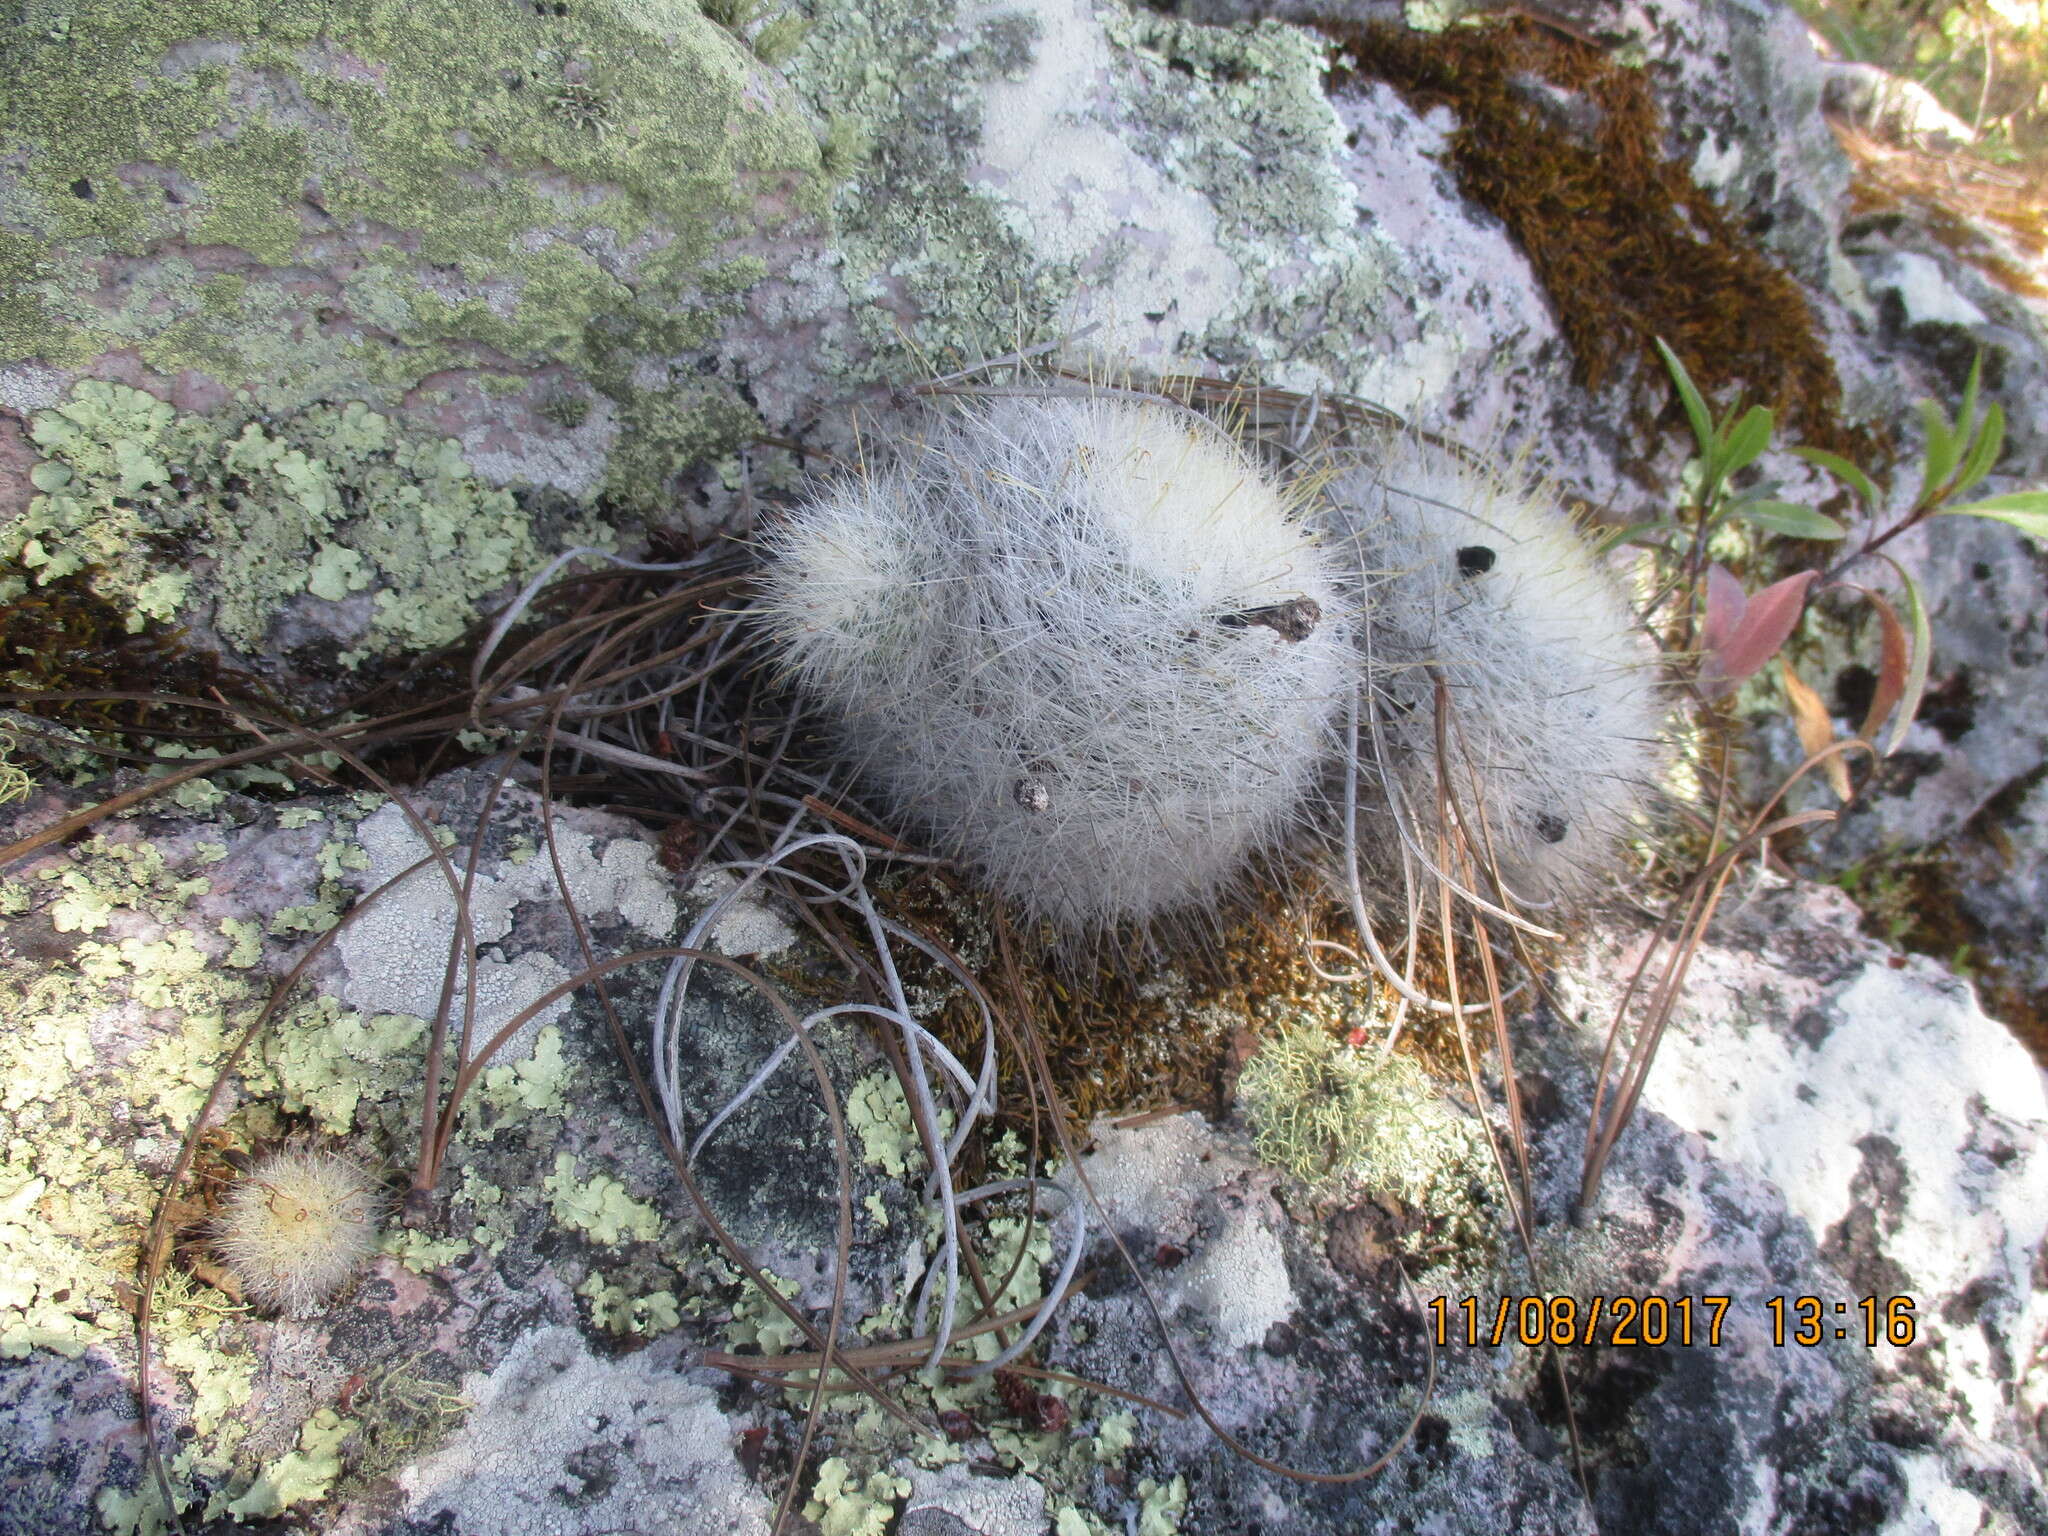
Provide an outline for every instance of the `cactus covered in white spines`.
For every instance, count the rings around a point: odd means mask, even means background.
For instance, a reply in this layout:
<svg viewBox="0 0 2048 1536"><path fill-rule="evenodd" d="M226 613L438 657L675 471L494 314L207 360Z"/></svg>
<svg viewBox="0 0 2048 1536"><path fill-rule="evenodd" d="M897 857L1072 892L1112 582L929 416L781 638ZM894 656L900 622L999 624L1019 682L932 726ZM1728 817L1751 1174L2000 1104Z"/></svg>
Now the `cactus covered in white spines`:
<svg viewBox="0 0 2048 1536"><path fill-rule="evenodd" d="M932 423L870 472L832 487L770 530L758 611L799 687L834 718L846 750L890 808L1028 912L1074 934L1147 919L1215 896L1255 853L1282 840L1324 763L1354 654L1334 565L1260 469L1220 430L1186 410L1117 397L992 398Z"/></svg>
<svg viewBox="0 0 2048 1536"><path fill-rule="evenodd" d="M1405 434L1328 481L1324 517L1359 586L1367 722L1360 725L1361 783L1385 790L1396 825L1385 827L1380 865L1399 860L1390 839L1402 826L1428 862L1436 859L1439 796L1436 677L1447 685L1451 793L1468 824L1476 863L1492 857L1513 897L1537 906L1581 898L1611 869L1659 768L1662 707L1626 602L1579 529L1541 487L1508 477Z"/></svg>
<svg viewBox="0 0 2048 1536"><path fill-rule="evenodd" d="M316 1309L355 1278L376 1252L381 1201L373 1175L353 1158L301 1144L287 1144L258 1159L225 1194L214 1222L213 1245L249 1300L288 1315L301 1315Z"/></svg>

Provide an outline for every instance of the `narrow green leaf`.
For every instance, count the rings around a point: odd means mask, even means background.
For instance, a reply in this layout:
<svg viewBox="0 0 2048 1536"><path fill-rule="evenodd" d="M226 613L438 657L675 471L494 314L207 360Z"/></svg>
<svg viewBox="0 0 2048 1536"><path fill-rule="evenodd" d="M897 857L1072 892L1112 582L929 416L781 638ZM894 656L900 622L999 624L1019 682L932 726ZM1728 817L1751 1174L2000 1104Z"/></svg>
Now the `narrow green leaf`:
<svg viewBox="0 0 2048 1536"><path fill-rule="evenodd" d="M1956 425L1956 431L1959 441L1965 444L1972 442L1976 435L1976 413L1983 357L1981 345L1976 352L1961 403Z"/></svg>
<svg viewBox="0 0 2048 1536"><path fill-rule="evenodd" d="M1943 515L1971 515L2004 522L2048 544L2048 490L2012 493L1962 505L1942 508Z"/></svg>
<svg viewBox="0 0 2048 1536"><path fill-rule="evenodd" d="M1714 444L1714 429L1711 415L1705 402L1681 361L1661 338L1653 338L1677 390L1702 454L1709 454Z"/></svg>
<svg viewBox="0 0 2048 1536"><path fill-rule="evenodd" d="M1931 625L1921 590L1912 576L1891 555L1880 552L1879 556L1892 566L1902 582L1907 608L1907 624L1911 632L1910 657L1904 689L1882 753L1887 758L1898 749L1916 715L1926 689L1931 658Z"/></svg>
<svg viewBox="0 0 2048 1536"><path fill-rule="evenodd" d="M1769 444L1773 428L1773 414L1767 407L1753 406L1745 413L1726 438L1722 456L1722 469L1724 474L1734 473L1750 464L1763 453Z"/></svg>
<svg viewBox="0 0 2048 1536"><path fill-rule="evenodd" d="M1954 494L1964 494L1982 480L1995 465L2003 447L2005 432L2005 416L2001 405L1994 401L1987 409L1981 428L1967 450L1962 467L1955 482Z"/></svg>
<svg viewBox="0 0 2048 1536"><path fill-rule="evenodd" d="M1956 467L1961 452L1953 428L1939 402L1923 399L1917 403L1926 438L1926 457L1920 489L1916 498L1916 506L1927 506Z"/></svg>
<svg viewBox="0 0 2048 1536"><path fill-rule="evenodd" d="M1765 499L1735 509L1736 518L1770 531L1804 539L1831 541L1844 538L1847 530L1837 520L1807 506Z"/></svg>
<svg viewBox="0 0 2048 1536"><path fill-rule="evenodd" d="M1866 511L1875 512L1880 508L1880 497L1876 486L1860 468L1843 457L1820 449L1798 446L1790 450L1793 454L1823 469L1843 482L1862 503Z"/></svg>

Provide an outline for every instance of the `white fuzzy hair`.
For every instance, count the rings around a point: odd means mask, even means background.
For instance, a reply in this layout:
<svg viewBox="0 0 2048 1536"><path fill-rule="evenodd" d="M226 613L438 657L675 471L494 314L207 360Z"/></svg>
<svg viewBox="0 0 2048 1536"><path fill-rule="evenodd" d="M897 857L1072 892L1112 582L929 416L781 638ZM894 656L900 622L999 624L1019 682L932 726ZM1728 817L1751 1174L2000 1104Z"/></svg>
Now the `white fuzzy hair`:
<svg viewBox="0 0 2048 1536"><path fill-rule="evenodd" d="M291 1316L312 1312L354 1278L376 1253L381 1202L372 1174L351 1158L293 1143L263 1156L228 1190L215 1217L213 1244L249 1300Z"/></svg>
<svg viewBox="0 0 2048 1536"><path fill-rule="evenodd" d="M769 557L757 606L799 686L835 719L846 749L891 808L1023 909L1073 935L1152 917L1214 897L1258 850L1280 842L1316 780L1355 656L1335 565L1259 468L1215 425L1176 407L1116 397L993 397L932 421L919 439L889 446L871 471L828 488L764 535Z"/></svg>
<svg viewBox="0 0 2048 1536"><path fill-rule="evenodd" d="M1571 519L1541 487L1478 465L1411 435L1398 435L1328 481L1324 515L1359 584L1366 706L1360 728L1360 784L1385 792L1377 861L1383 871L1406 860L1435 864L1439 829L1436 678L1447 686L1451 789L1481 867L1490 855L1515 900L1540 908L1583 898L1610 872L1661 765L1658 726L1664 713L1626 602Z"/></svg>

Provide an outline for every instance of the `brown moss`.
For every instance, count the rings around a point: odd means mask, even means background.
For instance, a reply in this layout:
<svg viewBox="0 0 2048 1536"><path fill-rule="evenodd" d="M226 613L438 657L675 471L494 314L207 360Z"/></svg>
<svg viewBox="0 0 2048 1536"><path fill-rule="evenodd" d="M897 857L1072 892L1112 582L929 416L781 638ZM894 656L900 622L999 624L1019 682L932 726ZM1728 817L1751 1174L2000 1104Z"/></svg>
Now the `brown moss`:
<svg viewBox="0 0 2048 1536"><path fill-rule="evenodd" d="M1651 338L1663 337L1710 396L1731 397L1739 387L1771 404L1806 442L1848 452L1867 447L1840 420L1840 385L1800 286L1745 239L1726 210L1694 184L1685 165L1666 156L1662 120L1643 72L1614 64L1599 48L1520 16L1430 35L1380 23L1322 22L1323 31L1341 45L1328 79L1335 88L1361 77L1385 81L1419 112L1446 105L1459 120L1449 147L1463 193L1501 219L1534 267L1574 355L1577 379L1590 390L1602 387L1620 359L1637 358L1662 381Z"/></svg>
<svg viewBox="0 0 2048 1536"><path fill-rule="evenodd" d="M0 607L0 694L18 692L155 693L206 697L213 686L247 691L252 680L224 669L215 654L187 649L178 630L152 623L139 634L129 632L123 610L92 591L93 570L85 569L30 589ZM29 712L86 729L221 733L219 716L145 702L42 701L22 703ZM0 560L0 578L27 576L15 562Z"/></svg>
<svg viewBox="0 0 2048 1536"><path fill-rule="evenodd" d="M178 698L250 703L272 718L295 717L259 677L223 663L217 653L188 645L182 628L149 621L140 633L130 633L125 611L93 590L93 567L29 588L0 607L0 704L93 733L97 751L119 762L125 753L147 757L156 742L182 740L228 752L255 744L221 712L175 703ZM467 694L468 680L459 646L426 657L397 659L364 668L369 686L344 707L369 713L440 701L452 706ZM383 774L402 785L475 755L455 750L452 732L430 741L401 740L390 750L369 749ZM55 699L24 697L50 693L155 695L162 699ZM28 575L16 563L0 559L0 578ZM340 778L354 785L353 771L343 769Z"/></svg>
<svg viewBox="0 0 2048 1536"><path fill-rule="evenodd" d="M1137 959L1131 949L1104 942L1083 960L1014 938L1022 997L1005 996L999 963L983 966L980 979L1012 1019L1029 1019L1076 1135L1098 1117L1177 1107L1224 1117L1235 1097L1237 1073L1274 1020L1311 1021L1339 1039L1377 1038L1383 1021L1360 1016L1367 990L1318 980L1300 927L1303 903L1310 905L1314 933L1346 942L1348 910L1280 879L1248 896L1207 932L1160 936L1156 953ZM881 895L888 915L965 952L973 949L972 932L989 921L979 899L929 873ZM1412 1015L1401 1046L1439 1080L1463 1083L1465 1068L1454 1025L1428 1016ZM1025 1071L1026 1052L1006 1041L999 1050L999 1100L1008 1119L1029 1118L1024 1107L1036 1097ZM934 1025L935 1032L966 1061L979 1056L981 1022L971 1000L958 996ZM1446 983L1439 945L1426 937L1416 984L1440 996ZM944 990L950 983L940 969L906 953L898 959L905 982ZM1484 996L1484 980L1468 942L1461 957L1461 984L1468 1000ZM1482 1021L1475 1048L1490 1051L1490 1026Z"/></svg>

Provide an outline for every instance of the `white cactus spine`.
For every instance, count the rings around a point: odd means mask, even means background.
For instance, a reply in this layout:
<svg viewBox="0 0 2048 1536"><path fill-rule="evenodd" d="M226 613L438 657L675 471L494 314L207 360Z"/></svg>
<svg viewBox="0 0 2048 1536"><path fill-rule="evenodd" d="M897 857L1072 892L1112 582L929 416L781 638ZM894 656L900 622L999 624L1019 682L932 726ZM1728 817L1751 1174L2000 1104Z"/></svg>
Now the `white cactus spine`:
<svg viewBox="0 0 2048 1536"><path fill-rule="evenodd" d="M1516 905L1541 909L1583 898L1610 872L1659 774L1661 715L1648 648L1637 636L1627 603L1578 527L1543 489L1407 434L1390 438L1328 480L1324 515L1336 545L1346 551L1364 617L1358 632L1364 665L1360 777L1380 806L1377 864L1382 871L1419 860L1434 868L1439 829L1438 680L1445 690L1450 793L1465 821L1476 867L1493 861Z"/></svg>
<svg viewBox="0 0 2048 1536"><path fill-rule="evenodd" d="M1101 395L988 398L892 449L872 472L836 485L771 529L759 610L799 686L833 717L846 747L892 809L1030 913L1076 934L1152 917L1214 897L1255 853L1283 841L1324 764L1353 652L1334 565L1258 466L1209 421L1173 406Z"/></svg>

